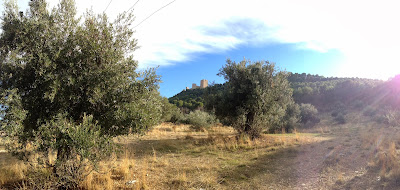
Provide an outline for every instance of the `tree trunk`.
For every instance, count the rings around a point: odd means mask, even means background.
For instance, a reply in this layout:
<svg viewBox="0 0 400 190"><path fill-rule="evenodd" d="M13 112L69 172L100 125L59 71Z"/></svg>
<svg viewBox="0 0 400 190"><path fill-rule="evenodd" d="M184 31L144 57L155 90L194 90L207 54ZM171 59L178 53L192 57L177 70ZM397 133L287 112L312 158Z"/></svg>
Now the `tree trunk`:
<svg viewBox="0 0 400 190"><path fill-rule="evenodd" d="M254 116L255 116L254 112L249 112L246 117L246 123L245 125L244 132L249 135L252 140L254 140L258 135L253 133L255 132L253 128Z"/></svg>
<svg viewBox="0 0 400 190"><path fill-rule="evenodd" d="M69 159L71 158L71 149L68 144L64 143L62 143L60 147L59 146L57 150L57 154L56 161L59 163L64 163ZM55 164L53 168L53 172L57 177L57 164ZM62 139L65 140L65 138L61 137L56 140L58 140Z"/></svg>

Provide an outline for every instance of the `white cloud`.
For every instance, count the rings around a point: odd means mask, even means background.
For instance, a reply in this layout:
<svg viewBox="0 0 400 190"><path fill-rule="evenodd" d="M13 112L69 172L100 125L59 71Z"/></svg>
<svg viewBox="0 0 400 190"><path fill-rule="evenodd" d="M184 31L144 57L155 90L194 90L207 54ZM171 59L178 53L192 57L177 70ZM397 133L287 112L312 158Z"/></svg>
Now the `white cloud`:
<svg viewBox="0 0 400 190"><path fill-rule="evenodd" d="M139 61L142 68L158 65L168 65L178 62L190 60L194 53L215 52L229 50L244 44L251 45L270 43L283 43L298 44L298 47L322 52L326 52L333 49L339 50L345 57L343 62L338 64L340 73L336 75L382 78L386 78L400 72L400 28L397 21L400 16L398 1L353 1L339 0L331 1L309 0L297 1L281 0L277 1L243 0L177 0L153 16L136 28L136 37L139 41L140 49L135 52L135 56ZM170 2L170 0L140 0L135 7L136 23L141 21L158 8ZM113 0L106 11L112 19L120 12L128 10L137 0ZM103 12L110 0L82 0L77 2L78 10L80 12L92 7L95 12ZM55 5L59 0L51 0L51 5Z"/></svg>

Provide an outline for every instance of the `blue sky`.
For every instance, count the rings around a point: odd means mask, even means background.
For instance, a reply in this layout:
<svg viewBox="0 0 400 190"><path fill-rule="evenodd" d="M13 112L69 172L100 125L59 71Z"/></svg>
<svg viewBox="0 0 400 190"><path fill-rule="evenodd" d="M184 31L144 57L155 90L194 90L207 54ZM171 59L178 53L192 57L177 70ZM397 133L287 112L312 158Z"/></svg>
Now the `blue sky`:
<svg viewBox="0 0 400 190"><path fill-rule="evenodd" d="M139 49L132 54L138 60L140 69L159 66L158 72L164 81L159 88L162 95L168 97L172 96L193 83L198 83L204 78L221 84L224 80L217 76L218 70L224 65L227 58L240 62L244 57L253 61L266 60L274 62L281 68L292 72L309 73L327 76L372 78L385 80L400 73L400 27L398 23L400 2L393 0L378 1L374 0L338 0L332 1L310 0L262 0L200 0L84 0L76 2L79 15L90 9L97 13L105 12L112 21L118 14L131 8L136 18L133 27L136 31L134 38L138 39ZM26 9L29 0L17 0L22 10ZM56 6L60 0L48 0L50 8ZM149 17L155 11L171 2L171 4Z"/></svg>

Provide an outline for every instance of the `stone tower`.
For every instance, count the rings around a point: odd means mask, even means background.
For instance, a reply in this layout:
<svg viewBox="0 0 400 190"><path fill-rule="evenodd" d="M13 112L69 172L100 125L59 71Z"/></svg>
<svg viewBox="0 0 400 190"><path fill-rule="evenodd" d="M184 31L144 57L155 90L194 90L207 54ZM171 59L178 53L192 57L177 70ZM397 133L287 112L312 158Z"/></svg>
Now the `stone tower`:
<svg viewBox="0 0 400 190"><path fill-rule="evenodd" d="M201 80L200 84L200 88L204 88L208 87L208 80L204 79L202 80Z"/></svg>

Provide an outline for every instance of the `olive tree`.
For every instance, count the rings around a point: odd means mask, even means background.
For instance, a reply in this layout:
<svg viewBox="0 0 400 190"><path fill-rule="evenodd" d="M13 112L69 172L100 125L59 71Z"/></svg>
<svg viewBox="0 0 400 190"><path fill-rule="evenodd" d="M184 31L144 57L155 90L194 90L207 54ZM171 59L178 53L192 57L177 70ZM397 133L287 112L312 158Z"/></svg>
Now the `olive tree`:
<svg viewBox="0 0 400 190"><path fill-rule="evenodd" d="M132 12L123 12L111 23L105 14L96 15L89 11L82 17L78 17L76 13L75 2L71 0L61 0L57 7L49 10L44 0L34 0L29 3L29 9L24 12L20 11L14 1L6 1L4 5L5 10L1 18L0 51L0 105L4 106L0 111L4 117L1 122L9 137L9 150L16 154L26 156L28 152L36 152L46 154L54 150L57 154L57 161L54 167L78 156L82 160L97 161L112 153L112 144L111 137L131 132L140 133L157 123L161 116L161 99L157 89L160 79L153 68L142 72L137 71L138 63L132 58L132 53L137 47L137 40L133 38L134 31L131 26L133 18ZM27 144L34 145L27 151Z"/></svg>
<svg viewBox="0 0 400 190"><path fill-rule="evenodd" d="M292 90L287 79L288 73L277 70L274 63L263 61L252 62L245 60L237 63L228 59L226 65L222 67L218 75L223 76L226 81L222 92L214 95L215 96L208 95L210 101L208 101L206 107L213 109L220 120L227 124L231 124L239 133L246 133L252 138L259 137L262 131L277 127L284 127L286 123L284 119L288 105L293 104L292 94Z"/></svg>
<svg viewBox="0 0 400 190"><path fill-rule="evenodd" d="M320 120L318 116L318 110L311 104L302 104L300 105L300 109L301 123L305 124L304 125L304 127L312 127L316 124L320 122Z"/></svg>

